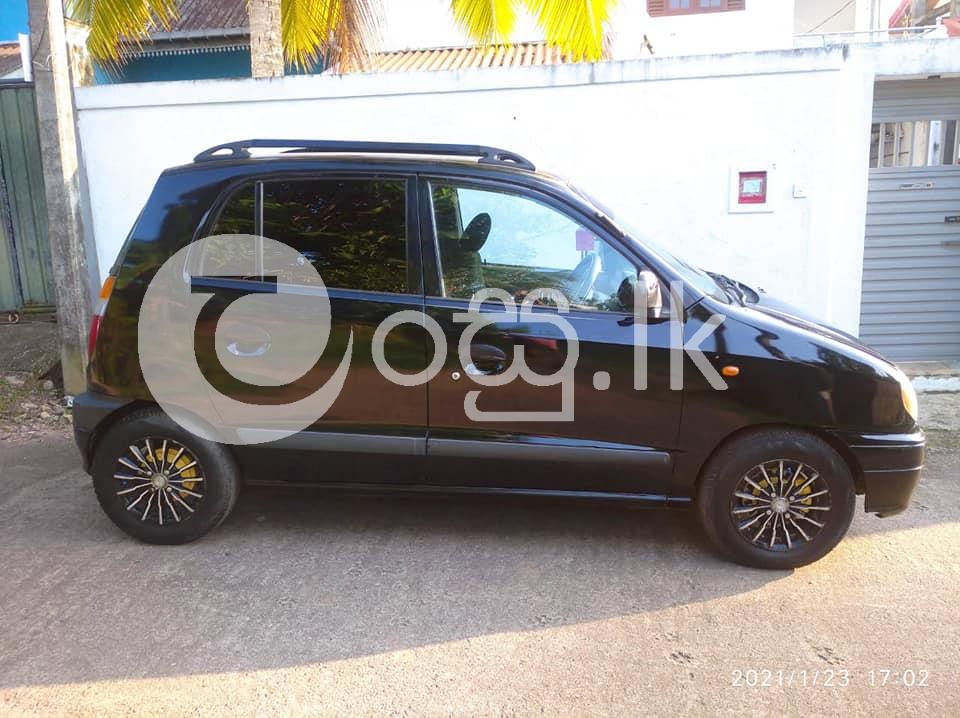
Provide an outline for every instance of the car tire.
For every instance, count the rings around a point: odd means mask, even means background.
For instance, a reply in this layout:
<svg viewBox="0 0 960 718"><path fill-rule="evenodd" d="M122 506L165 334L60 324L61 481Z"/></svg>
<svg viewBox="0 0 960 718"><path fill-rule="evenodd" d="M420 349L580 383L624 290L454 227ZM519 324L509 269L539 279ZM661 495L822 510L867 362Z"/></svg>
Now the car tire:
<svg viewBox="0 0 960 718"><path fill-rule="evenodd" d="M696 505L701 522L712 543L726 558L746 566L768 569L792 569L814 562L829 553L845 535L852 520L856 502L855 488L849 467L839 454L827 443L814 435L793 429L751 431L722 446L706 465L699 484Z"/></svg>
<svg viewBox="0 0 960 718"><path fill-rule="evenodd" d="M196 540L223 522L234 506L239 492L238 468L230 451L222 445L200 438L177 425L159 407L131 413L111 427L97 444L92 469L93 482L98 501L111 520L126 533L146 543L170 545L184 544Z"/></svg>

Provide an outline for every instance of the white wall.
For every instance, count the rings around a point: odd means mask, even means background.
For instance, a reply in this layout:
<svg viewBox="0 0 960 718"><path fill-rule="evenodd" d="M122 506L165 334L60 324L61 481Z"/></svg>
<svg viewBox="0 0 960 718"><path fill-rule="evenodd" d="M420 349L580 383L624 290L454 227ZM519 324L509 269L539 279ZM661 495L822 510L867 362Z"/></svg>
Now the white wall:
<svg viewBox="0 0 960 718"><path fill-rule="evenodd" d="M715 12L668 16L650 17L646 11L646 3L642 0L619 3L611 20L611 32L613 36L613 54L616 59L631 59L647 55L641 51L643 35L648 36L656 57L751 51L792 47L794 27L794 0L754 0L747 3L743 11Z"/></svg>
<svg viewBox="0 0 960 718"><path fill-rule="evenodd" d="M646 13L646 0L623 0L615 5L608 26L614 60L633 59L650 55L643 43L644 34L651 40L656 56L702 54L791 47L794 28L794 0L750 0L743 11L651 17ZM384 3L384 28L381 45L384 50L466 45L472 41L456 26L448 0L405 0ZM520 6L512 39L518 41L543 39L543 34L530 14ZM799 4L813 2L843 2L847 0L795 0Z"/></svg>
<svg viewBox="0 0 960 718"><path fill-rule="evenodd" d="M927 52L910 64L900 54L914 42L877 50L882 60L874 60L871 48L805 50L551 67L408 74L291 77L272 80L223 80L97 86L77 89L78 120L90 189L93 224L101 268L108 269L162 169L190 161L197 152L221 142L256 136L372 140L443 141L500 145L525 154L541 166L569 175L594 194L629 213L637 225L695 263L759 285L852 332L858 328L870 116L874 64L916 73L959 61L945 40L924 42ZM728 213L729 169L776 163L776 211L749 215ZM793 198L794 183L806 187L807 198Z"/></svg>

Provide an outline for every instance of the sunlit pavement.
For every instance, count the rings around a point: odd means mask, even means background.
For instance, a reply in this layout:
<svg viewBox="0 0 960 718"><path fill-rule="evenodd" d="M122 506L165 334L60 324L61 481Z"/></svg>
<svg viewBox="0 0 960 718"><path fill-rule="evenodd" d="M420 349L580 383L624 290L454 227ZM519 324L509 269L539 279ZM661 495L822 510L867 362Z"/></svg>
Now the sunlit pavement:
<svg viewBox="0 0 960 718"><path fill-rule="evenodd" d="M170 548L142 546L121 534L100 511L69 437L58 435L0 449L0 715L291 715L554 715L729 714L958 715L960 706L960 448L934 448L910 511L888 520L858 514L850 537L822 562L794 572L762 572L728 564L713 556L690 513L526 500L331 497L321 493L248 491L224 526L193 546Z"/></svg>

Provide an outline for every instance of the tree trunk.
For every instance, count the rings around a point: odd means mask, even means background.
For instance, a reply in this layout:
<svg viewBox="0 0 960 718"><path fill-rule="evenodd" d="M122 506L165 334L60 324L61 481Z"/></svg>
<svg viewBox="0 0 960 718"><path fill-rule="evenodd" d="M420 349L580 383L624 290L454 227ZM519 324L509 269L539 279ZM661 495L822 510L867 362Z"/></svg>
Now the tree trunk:
<svg viewBox="0 0 960 718"><path fill-rule="evenodd" d="M52 266L54 276L58 326L61 339L61 358L66 394L71 395L84 391L86 385L87 335L92 308L93 290L81 217L81 189L79 159L68 53L66 42L62 0L28 0L32 65Z"/></svg>
<svg viewBox="0 0 960 718"><path fill-rule="evenodd" d="M251 60L252 77L278 77L284 75L284 64L281 34L281 0L249 0L249 13Z"/></svg>

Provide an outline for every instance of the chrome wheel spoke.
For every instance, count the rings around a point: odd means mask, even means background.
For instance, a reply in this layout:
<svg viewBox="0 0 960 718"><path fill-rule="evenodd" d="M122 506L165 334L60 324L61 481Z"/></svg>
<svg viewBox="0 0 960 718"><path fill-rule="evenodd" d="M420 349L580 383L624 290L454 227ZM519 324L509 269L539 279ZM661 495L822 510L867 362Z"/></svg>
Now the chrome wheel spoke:
<svg viewBox="0 0 960 718"><path fill-rule="evenodd" d="M148 499L146 507L141 517L141 521L145 520L149 512L153 502L155 491L151 490Z"/></svg>
<svg viewBox="0 0 960 718"><path fill-rule="evenodd" d="M798 531L805 541L809 542L810 538L796 522L794 521L792 516L787 518L793 527Z"/></svg>
<svg viewBox="0 0 960 718"><path fill-rule="evenodd" d="M818 527L822 529L825 524L810 518L800 513L791 510L791 515L795 518L802 519Z"/></svg>
<svg viewBox="0 0 960 718"><path fill-rule="evenodd" d="M179 523L181 520L172 503L169 498L170 491L162 493L163 498L171 512L174 517L175 521Z"/></svg>
<svg viewBox="0 0 960 718"><path fill-rule="evenodd" d="M123 496L151 486L151 485L148 481L147 483L141 484L135 487L119 491L117 493L118 496Z"/></svg>
<svg viewBox="0 0 960 718"><path fill-rule="evenodd" d="M769 504L769 500L762 497L758 497L748 493L740 492L735 492L734 495L738 498L751 501L761 501L764 503L760 505L765 506Z"/></svg>
<svg viewBox="0 0 960 718"><path fill-rule="evenodd" d="M828 494L830 492L827 490L820 490L822 491L815 492L797 497L796 501L799 502L807 501L820 496Z"/></svg>
<svg viewBox="0 0 960 718"><path fill-rule="evenodd" d="M147 461L138 447L131 445L129 448L133 454L141 464L147 471L152 473L151 471L151 467Z"/></svg>
<svg viewBox="0 0 960 718"><path fill-rule="evenodd" d="M180 447L180 448L175 455L173 459L169 462L172 469L179 460L185 451L184 447Z"/></svg>
<svg viewBox="0 0 960 718"><path fill-rule="evenodd" d="M732 510L732 514L736 516L741 515L748 514L755 511L766 508L766 506L762 505L758 505L754 506L750 506L734 509Z"/></svg>
<svg viewBox="0 0 960 718"><path fill-rule="evenodd" d="M764 522L758 531L753 538L753 541L756 542L760 537L766 529L769 524L773 514L769 514Z"/></svg>
<svg viewBox="0 0 960 718"><path fill-rule="evenodd" d="M144 497L151 493L151 490L148 488L146 488L143 493L139 496L130 504L127 507L128 510L132 510Z"/></svg>
<svg viewBox="0 0 960 718"><path fill-rule="evenodd" d="M780 518L783 527L784 533L789 551L793 547L788 528L787 529L786 520L781 513Z"/></svg>
<svg viewBox="0 0 960 718"><path fill-rule="evenodd" d="M184 471L197 466L197 461L192 461L169 475L169 478L174 478L172 477L178 476Z"/></svg>
<svg viewBox="0 0 960 718"><path fill-rule="evenodd" d="M771 494L757 483L750 479L749 477L745 476L744 481L749 485L759 491L764 495L769 497ZM769 480L768 483L769 486Z"/></svg>
<svg viewBox="0 0 960 718"><path fill-rule="evenodd" d="M176 492L169 494L179 503L191 513L195 510L189 506Z"/></svg>
<svg viewBox="0 0 960 718"><path fill-rule="evenodd" d="M122 457L117 461L125 467L132 470L145 475L149 477L150 472L145 471L143 468L134 464L124 457Z"/></svg>
<svg viewBox="0 0 960 718"><path fill-rule="evenodd" d="M748 521L739 525L739 528L741 531L753 525L760 520L763 519L766 514L761 514Z"/></svg>
<svg viewBox="0 0 960 718"><path fill-rule="evenodd" d="M803 484L793 493L792 498L799 497L803 490L807 488L815 481L819 478L819 474L815 472L811 478L810 478Z"/></svg>
<svg viewBox="0 0 960 718"><path fill-rule="evenodd" d="M146 455L150 463L151 467L155 472L159 472L160 470L157 464L156 458L151 444L149 439L145 439L146 449Z"/></svg>

